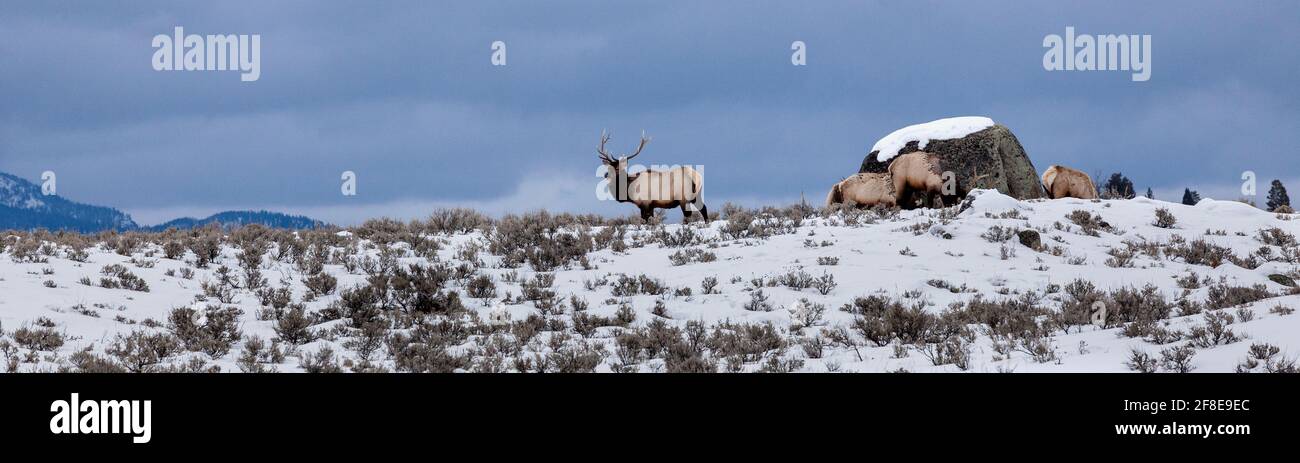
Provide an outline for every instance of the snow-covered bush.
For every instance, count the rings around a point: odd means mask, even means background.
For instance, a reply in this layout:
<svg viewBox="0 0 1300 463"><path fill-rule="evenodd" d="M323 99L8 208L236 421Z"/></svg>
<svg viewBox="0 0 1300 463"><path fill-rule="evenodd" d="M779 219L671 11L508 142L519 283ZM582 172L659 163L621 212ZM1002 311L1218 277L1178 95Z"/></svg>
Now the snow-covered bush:
<svg viewBox="0 0 1300 463"><path fill-rule="evenodd" d="M821 323L826 311L825 304L814 303L805 298L801 299L790 305L787 310L793 323L792 329L815 326Z"/></svg>
<svg viewBox="0 0 1300 463"><path fill-rule="evenodd" d="M124 289L142 292L149 292L150 288L146 281L130 271L124 266L120 264L112 264L102 267L101 274L105 276L100 280L100 286L104 288L113 289Z"/></svg>
<svg viewBox="0 0 1300 463"><path fill-rule="evenodd" d="M234 307L225 307L210 305L201 312L187 307L175 308L168 315L168 328L187 350L207 353L214 358L223 357L242 336L239 326L239 317L244 311Z"/></svg>
<svg viewBox="0 0 1300 463"><path fill-rule="evenodd" d="M1101 214L1094 214L1085 210L1075 210L1065 217L1080 228L1082 233L1086 235L1095 237L1100 236L1099 231L1109 231L1110 225L1102 219Z"/></svg>
<svg viewBox="0 0 1300 463"><path fill-rule="evenodd" d="M1129 359L1124 363L1130 370L1142 373L1155 373L1159 366L1159 361L1143 351L1136 349L1131 349Z"/></svg>
<svg viewBox="0 0 1300 463"><path fill-rule="evenodd" d="M64 344L64 334L56 329L52 326L41 326L39 325L35 327L22 327L16 330L11 334L16 344L25 348L37 351L51 351L60 347Z"/></svg>
<svg viewBox="0 0 1300 463"><path fill-rule="evenodd" d="M181 352L181 342L175 337L166 333L151 333L140 331L134 331L128 335L118 334L116 338L107 348L105 352L115 360L117 364L129 372L138 373L157 372L160 364Z"/></svg>
<svg viewBox="0 0 1300 463"><path fill-rule="evenodd" d="M1248 357L1237 365L1236 371L1240 373L1262 372L1273 373L1295 373L1300 372L1296 359L1289 359L1280 355L1281 349L1275 345L1265 343L1261 344L1252 344L1247 352Z"/></svg>
<svg viewBox="0 0 1300 463"><path fill-rule="evenodd" d="M426 233L437 234L449 234L466 233L490 226L492 222L490 218L474 210L465 208L454 208L452 209L438 209L432 212L426 220L415 225L420 228Z"/></svg>
<svg viewBox="0 0 1300 463"><path fill-rule="evenodd" d="M279 348L278 344L273 342L268 346L260 337L251 336L244 339L244 346L237 360L237 365L240 370L246 373L273 373L277 371L275 364L283 363L286 354Z"/></svg>
<svg viewBox="0 0 1300 463"><path fill-rule="evenodd" d="M1256 284L1248 287L1244 286L1233 286L1226 283L1220 283L1209 287L1207 291L1207 304L1209 309L1218 309L1248 304L1256 301L1274 296L1264 284Z"/></svg>
<svg viewBox="0 0 1300 463"><path fill-rule="evenodd" d="M341 373L343 371L332 348L328 345L322 345L316 352L304 354L300 360L300 366L306 373Z"/></svg>
<svg viewBox="0 0 1300 463"><path fill-rule="evenodd" d="M220 255L220 237L212 234L206 234L192 240L189 245L190 250L196 255L195 267L205 268Z"/></svg>
<svg viewBox="0 0 1300 463"><path fill-rule="evenodd" d="M1196 352L1194 347L1189 344L1181 346L1168 348L1161 351L1160 365L1167 371L1178 373L1187 373L1193 370L1192 359Z"/></svg>
<svg viewBox="0 0 1300 463"><path fill-rule="evenodd" d="M696 262L704 263L716 261L716 254L697 248L690 248L678 251L668 257L671 262L674 266L680 266Z"/></svg>
<svg viewBox="0 0 1300 463"><path fill-rule="evenodd" d="M1199 238L1190 242L1182 242L1175 240L1171 240L1164 250L1165 254L1173 259L1179 259L1183 262L1192 265L1203 265L1211 267L1217 267L1234 257L1232 251L1228 248L1211 243Z"/></svg>
<svg viewBox="0 0 1300 463"><path fill-rule="evenodd" d="M750 300L744 304L744 309L753 312L768 312L774 310L768 299L770 298L764 293L762 289L756 289L750 293Z"/></svg>
<svg viewBox="0 0 1300 463"><path fill-rule="evenodd" d="M1157 227L1169 229L1174 228L1177 222L1177 218L1166 208L1158 208L1155 212L1156 221L1152 224Z"/></svg>
<svg viewBox="0 0 1300 463"><path fill-rule="evenodd" d="M1211 347L1222 344L1230 344L1241 340L1228 326L1235 322L1233 315L1220 311L1206 311L1204 315L1204 324L1190 329L1188 336L1190 344L1203 348Z"/></svg>
<svg viewBox="0 0 1300 463"><path fill-rule="evenodd" d="M717 278L713 276L709 276L704 278L701 283L702 293L705 294L717 294L716 288L718 284Z"/></svg>

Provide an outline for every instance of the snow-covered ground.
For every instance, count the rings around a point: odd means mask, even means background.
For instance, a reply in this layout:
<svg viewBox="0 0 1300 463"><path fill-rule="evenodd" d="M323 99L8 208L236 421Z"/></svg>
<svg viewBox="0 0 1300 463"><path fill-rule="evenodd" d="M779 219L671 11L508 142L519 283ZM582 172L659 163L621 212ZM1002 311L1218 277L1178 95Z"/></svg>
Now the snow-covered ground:
<svg viewBox="0 0 1300 463"><path fill-rule="evenodd" d="M1288 235L1300 235L1300 222L1239 203L1207 200L1194 207L1146 199L1018 201L991 191L976 191L964 209L813 215L780 235L731 239L725 218L706 225L627 226L624 250L605 247L586 254L587 269L577 262L555 269L552 289L562 306L546 310L544 318L564 321L563 331L548 328L505 355L493 345L521 337L507 325L540 315L537 301L521 301L522 283L535 277L529 264L505 269L502 256L491 255L484 231L438 235L437 259L416 256L405 242L394 245L401 265L469 264L474 274L491 276L497 297L471 298L466 279L452 279L446 286L459 294L467 312L438 318L473 326L446 351L470 357L462 370L495 370L485 358L503 358L502 371L514 371L517 357L544 359L573 344L593 348L600 358L595 370L664 371L666 353L620 358L618 336L655 324L684 328L690 321L703 322L709 332L734 330L739 324L771 324L785 344L730 363L717 349L703 349L703 358L719 370L756 371L775 364L796 371L1030 372L1051 371L1124 372L1135 348L1160 361L1162 351L1193 343L1188 335L1207 322L1207 313L1233 314L1229 327L1239 340L1197 347L1189 363L1195 372L1232 372L1249 357L1252 344L1271 344L1281 349L1274 361L1300 356L1300 317L1279 309L1300 306L1300 296L1268 276L1300 277L1296 244L1266 245L1259 232L1275 228ZM276 339L274 316L259 317L260 299L247 289L235 289L233 301L223 304L203 295L202 283L218 281L215 271L223 264L242 276L234 244L224 243L219 261L198 269L189 250L178 260L164 258L160 244L147 244L126 257L105 246L89 247L84 262L67 259L69 248L47 249L46 262L15 262L11 236L9 250L0 255L0 346L18 371L73 370L72 354L84 350L103 357L119 336L135 332L172 333L167 317L174 308L238 307L241 336L226 354L168 351L157 364L176 366L192 361L237 372L248 338ZM1153 285L1165 301L1205 302L1213 287L1262 285L1275 296L1245 305L1183 316L1174 305L1163 328L1186 333L1178 340L1157 345L1148 337L1125 337L1123 327L1076 326L1064 331L1037 317L1049 332L1045 342L1052 355L1031 355L1029 349L999 348L985 326L972 323L961 347L970 356L966 362L936 362L923 352L924 343L878 345L866 341L852 325L859 316L840 308L860 297L876 295L923 307L934 315L977 298L998 301L1031 296L1044 311L1059 310L1070 297L1062 288L1079 278L1091 282L1101 291ZM304 271L272 248L260 266L270 288L289 287L295 301L317 314L340 304L341 291L366 284L365 265L344 265L332 258L324 270L338 279L338 290L305 302ZM300 358L330 347L345 370L360 363L348 318L320 317L312 328L318 338L299 346L279 343L288 355L258 362L279 372L302 371ZM1167 246L1200 241L1230 249L1236 259L1253 259L1252 270L1226 260L1214 268L1159 251ZM585 336L574 331L572 295L587 303L584 315L615 318L621 307L631 307L636 319L626 326L603 326ZM149 292L99 287L103 267L118 263L148 283ZM62 346L37 352L16 342L15 330L43 328L63 334ZM662 294L616 294L620 276L646 276L668 287ZM1091 235L1066 216L1087 210L1110 226ZM384 344L371 357L371 366L397 371L392 344ZM378 256L374 243L352 237L356 230L340 232L344 242L356 243L362 255ZM1035 230L1042 237L1040 251L1023 245L1014 230ZM1155 227L1156 210L1164 207L1177 219L1172 228ZM695 235L695 244L669 247L654 238ZM692 249L704 257L679 265L670 256ZM791 288L788 281L823 280L823 287ZM718 281L713 293L705 294L701 283L710 276ZM395 323L388 335L413 331ZM838 327L850 338L834 340ZM810 327L794 320L814 317ZM768 299L755 304L756 290ZM819 318L808 309L825 307ZM583 231L598 235L602 226Z"/></svg>

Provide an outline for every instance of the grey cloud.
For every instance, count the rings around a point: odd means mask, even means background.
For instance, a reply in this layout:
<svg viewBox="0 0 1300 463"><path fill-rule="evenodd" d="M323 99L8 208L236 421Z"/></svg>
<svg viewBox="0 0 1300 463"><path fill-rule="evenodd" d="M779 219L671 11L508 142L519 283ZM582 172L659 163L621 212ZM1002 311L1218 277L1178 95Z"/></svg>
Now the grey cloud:
<svg viewBox="0 0 1300 463"><path fill-rule="evenodd" d="M1139 185L1159 190L1229 183L1247 168L1278 179L1300 176L1286 151L1300 142L1299 57L1289 49L1300 37L1291 23L1300 5L1277 3L1244 6L1217 2L1092 2L1085 4L1009 2L409 2L335 4L304 2L90 2L64 3L24 2L8 5L0 21L0 169L34 179L47 168L59 172L61 191L73 199L148 212L272 206L342 216L404 205L471 204L497 208L541 175L595 182L593 147L600 128L615 129L618 142L629 143L642 128L655 137L646 162L704 164L711 197L757 199L816 197L830 182L852 173L875 139L903 125L956 115L986 115L1013 128L1040 169L1058 162L1093 172L1123 171ZM149 39L177 24L194 33L257 33L263 35L262 80L243 84L234 73L166 73L149 69ZM1151 82L1133 83L1125 73L1051 73L1041 70L1042 37L1071 25L1086 33L1152 33L1155 47ZM347 200L338 194L339 172L357 171L362 195ZM487 62L493 40L507 41L510 66L495 69ZM797 39L808 43L809 67L789 66L789 43Z"/></svg>

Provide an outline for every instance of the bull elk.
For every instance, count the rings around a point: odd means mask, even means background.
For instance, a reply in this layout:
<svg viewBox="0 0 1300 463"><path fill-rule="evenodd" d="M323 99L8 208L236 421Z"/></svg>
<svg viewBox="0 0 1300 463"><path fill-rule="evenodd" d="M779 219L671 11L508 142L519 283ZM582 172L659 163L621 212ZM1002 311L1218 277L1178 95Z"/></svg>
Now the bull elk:
<svg viewBox="0 0 1300 463"><path fill-rule="evenodd" d="M1083 199L1094 199L1098 197L1096 188L1090 177L1082 171L1058 165L1053 165L1042 174L1042 182L1051 199L1056 199L1069 197Z"/></svg>
<svg viewBox="0 0 1300 463"><path fill-rule="evenodd" d="M889 173L859 173L835 184L828 193L825 206L844 203L867 207L882 205L888 207L892 207L896 204L895 189Z"/></svg>
<svg viewBox="0 0 1300 463"><path fill-rule="evenodd" d="M707 208L702 199L703 176L690 166L681 166L666 170L649 170L629 175L627 171L630 160L639 155L651 139L642 133L640 142L634 153L620 157L612 156L604 148L611 136L603 130L597 151L598 156L606 167L610 193L618 202L629 202L640 208L642 219L648 221L655 209L681 208L685 221L689 221L692 208L700 215L706 223L709 221Z"/></svg>
<svg viewBox="0 0 1300 463"><path fill-rule="evenodd" d="M942 170L939 158L931 153L917 151L896 157L887 168L892 180L897 204L907 209L915 208L916 203L913 194L923 194L924 205L937 208L942 208L944 204Z"/></svg>

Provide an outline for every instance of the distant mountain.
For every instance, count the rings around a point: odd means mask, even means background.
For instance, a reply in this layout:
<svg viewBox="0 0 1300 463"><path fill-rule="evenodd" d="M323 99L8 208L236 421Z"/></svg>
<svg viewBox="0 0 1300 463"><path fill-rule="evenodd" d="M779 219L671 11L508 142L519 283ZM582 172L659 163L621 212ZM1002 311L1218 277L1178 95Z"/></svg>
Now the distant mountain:
<svg viewBox="0 0 1300 463"><path fill-rule="evenodd" d="M257 224L273 228L294 229L305 229L321 227L327 224L302 216L294 216L266 211L225 211L203 219L183 218L150 227L141 227L127 214L114 208L89 205L70 201L56 195L44 195L40 186L14 175L0 172L0 229L31 230L42 228L53 231L62 230L92 233L111 230L124 231L134 230L149 231L162 231L169 228L188 229L218 222L224 227Z"/></svg>
<svg viewBox="0 0 1300 463"><path fill-rule="evenodd" d="M292 229L306 229L317 228L325 225L325 223L302 216L296 216L266 211L228 211L218 213L203 219L187 218L176 219L162 224L144 228L149 231L163 231L169 228L187 229L205 226L211 223L217 223L224 227L258 224L271 228Z"/></svg>
<svg viewBox="0 0 1300 463"><path fill-rule="evenodd" d="M40 228L51 230L65 230L89 233L107 230L130 230L138 227L129 215L113 208L89 205L70 201L56 195L43 195L40 186L16 176L0 172L0 229L17 229L28 230Z"/></svg>

